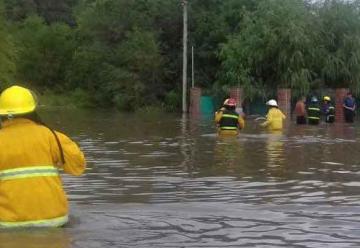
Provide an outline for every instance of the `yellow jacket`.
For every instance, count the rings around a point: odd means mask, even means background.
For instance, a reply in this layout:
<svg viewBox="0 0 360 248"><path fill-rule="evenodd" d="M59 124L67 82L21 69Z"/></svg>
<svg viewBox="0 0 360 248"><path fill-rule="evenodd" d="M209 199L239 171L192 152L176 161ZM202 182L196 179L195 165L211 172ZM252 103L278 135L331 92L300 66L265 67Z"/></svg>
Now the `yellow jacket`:
<svg viewBox="0 0 360 248"><path fill-rule="evenodd" d="M237 128L234 130L221 130L219 127L218 132L221 135L237 135L239 132L239 130L244 128L245 126L245 122L243 118L239 115L237 118ZM220 122L223 117L224 113L223 111L217 111L215 114L215 122L216 122L218 126Z"/></svg>
<svg viewBox="0 0 360 248"><path fill-rule="evenodd" d="M261 124L261 126L266 127L270 130L281 130L283 127L283 120L287 119L286 118L286 116L282 113L280 109L273 107L271 108L270 108L267 114L267 118L265 122Z"/></svg>
<svg viewBox="0 0 360 248"><path fill-rule="evenodd" d="M0 133L0 227L54 226L63 226L68 220L68 204L66 195L62 187L62 184L58 169L62 169L67 173L75 175L81 175L85 168L85 161L84 156L77 145L69 138L60 132L56 132L62 147L66 164L61 164L60 150L54 135L48 128L37 124L27 119L20 118L4 121Z"/></svg>

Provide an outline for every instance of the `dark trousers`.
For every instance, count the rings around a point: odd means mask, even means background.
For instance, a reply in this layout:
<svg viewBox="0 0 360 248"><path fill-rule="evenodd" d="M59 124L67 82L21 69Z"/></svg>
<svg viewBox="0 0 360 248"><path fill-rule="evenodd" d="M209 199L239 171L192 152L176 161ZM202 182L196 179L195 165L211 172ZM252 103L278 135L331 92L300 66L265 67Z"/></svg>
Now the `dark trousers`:
<svg viewBox="0 0 360 248"><path fill-rule="evenodd" d="M355 115L354 111L348 109L344 109L344 113L345 121L348 123L353 123L354 121L354 115Z"/></svg>
<svg viewBox="0 0 360 248"><path fill-rule="evenodd" d="M297 116L296 119L296 124L301 124L299 125L303 124L306 124L306 120L305 116Z"/></svg>

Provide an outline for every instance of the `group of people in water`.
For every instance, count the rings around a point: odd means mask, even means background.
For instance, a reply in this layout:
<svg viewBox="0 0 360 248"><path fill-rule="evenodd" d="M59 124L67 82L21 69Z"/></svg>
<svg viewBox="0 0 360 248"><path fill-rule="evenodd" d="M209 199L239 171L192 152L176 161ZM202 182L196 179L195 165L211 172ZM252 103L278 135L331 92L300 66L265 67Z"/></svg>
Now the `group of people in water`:
<svg viewBox="0 0 360 248"><path fill-rule="evenodd" d="M324 96L321 104L316 96L312 96L308 102L305 97L301 97L297 102L295 107L296 123L300 125L303 124L318 125L323 115L325 123L331 123L335 122L335 108L329 96ZM355 100L349 91L343 102L344 120L349 123L355 122L354 121L356 106Z"/></svg>
<svg viewBox="0 0 360 248"><path fill-rule="evenodd" d="M239 114L236 110L236 100L232 98L229 98L224 101L223 105L220 110L215 113L215 121L217 125L219 134L222 135L237 135L241 129L245 128L244 114ZM261 123L261 127L266 127L271 130L281 130L283 127L283 121L287 118L278 107L277 101L271 98L266 104L269 109L266 118L265 122Z"/></svg>
<svg viewBox="0 0 360 248"><path fill-rule="evenodd" d="M37 103L36 98L30 89L18 86L11 86L3 91L0 96L0 117L1 121L0 138L0 148L2 152L0 158L0 228L29 227L56 227L65 225L68 221L68 201L62 186L59 169L69 174L80 175L84 172L86 165L84 155L76 143L64 134L50 128L42 122L37 113ZM317 98L313 96L307 104L305 96L297 102L295 108L296 120L297 124L319 124L322 114L326 123L333 123L335 119L335 110L330 97L324 95L322 107ZM220 134L231 135L237 135L239 131L245 127L244 116L236 111L236 99L229 98L225 100L220 110L215 113L215 118ZM281 130L286 117L279 108L276 100L272 99L266 103L268 109L266 120L260 125L271 130ZM345 120L353 123L356 106L354 98L349 92L343 103Z"/></svg>
<svg viewBox="0 0 360 248"><path fill-rule="evenodd" d="M294 112L296 117L296 123L300 125L306 124L313 125L318 125L322 118L327 123L335 123L335 108L329 96L324 96L321 104L316 96L311 96L307 101L307 97L302 97L297 101ZM244 114L239 114L236 110L236 100L232 98L228 98L224 102L222 107L215 114L215 121L220 135L237 135L241 129L245 127ZM266 117L266 121L260 124L260 126L268 128L270 130L282 130L284 121L286 117L279 108L276 100L272 99L265 104L268 106L268 111ZM356 106L355 100L349 91L343 102L344 117L345 121L350 123L354 122Z"/></svg>

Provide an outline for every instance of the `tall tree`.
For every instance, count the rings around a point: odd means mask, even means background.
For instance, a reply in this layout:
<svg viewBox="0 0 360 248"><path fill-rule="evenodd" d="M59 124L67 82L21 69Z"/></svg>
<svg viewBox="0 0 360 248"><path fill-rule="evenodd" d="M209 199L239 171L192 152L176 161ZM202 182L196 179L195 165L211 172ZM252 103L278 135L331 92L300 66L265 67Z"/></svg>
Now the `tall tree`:
<svg viewBox="0 0 360 248"><path fill-rule="evenodd" d="M81 41L74 55L72 70L69 75L69 80L73 83L90 91L96 104L101 106L116 105L121 109L129 110L157 100L157 94L162 87L161 72L162 58L156 36L153 30L153 18L148 14L150 10L149 1L121 0L100 0L96 1L83 2L83 7L79 14L78 21L78 37Z"/></svg>
<svg viewBox="0 0 360 248"><path fill-rule="evenodd" d="M17 50L17 78L22 81L27 82L31 82L32 84L41 88L51 88L57 90L65 90L65 77L66 73L69 68L69 61L71 61L75 47L73 32L69 26L65 24L58 23L51 25L47 25L41 17L33 16L26 19L24 23L17 26L17 31L14 35L16 42Z"/></svg>
<svg viewBox="0 0 360 248"><path fill-rule="evenodd" d="M316 55L316 49L314 46L314 34L311 29L314 18L310 11L308 11L303 1L284 1L271 0L260 2L258 9L254 12L246 14L241 30L230 37L228 41L223 47L220 54L222 61L222 71L220 81L227 84L234 85L242 85L245 89L248 95L272 93L277 86L290 87L299 92L307 92L313 79L312 63Z"/></svg>
<svg viewBox="0 0 360 248"><path fill-rule="evenodd" d="M319 25L315 26L317 32L321 34L321 39L317 40L318 46L321 50L321 56L319 56L319 60L321 67L316 68L328 87L350 87L355 91L360 92L360 1L325 0L317 5L316 8L319 20Z"/></svg>
<svg viewBox="0 0 360 248"><path fill-rule="evenodd" d="M79 0L5 0L5 9L7 14L7 18L13 21L21 21L32 15L36 14L42 17L48 23L60 22L64 22L71 25L75 25L73 14L73 9L77 4Z"/></svg>

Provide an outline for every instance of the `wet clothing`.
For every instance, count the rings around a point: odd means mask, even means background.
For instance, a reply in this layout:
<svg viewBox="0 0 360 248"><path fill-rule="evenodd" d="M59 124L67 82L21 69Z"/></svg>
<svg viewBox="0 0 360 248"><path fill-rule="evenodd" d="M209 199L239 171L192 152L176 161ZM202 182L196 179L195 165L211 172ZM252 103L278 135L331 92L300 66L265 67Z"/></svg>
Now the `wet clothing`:
<svg viewBox="0 0 360 248"><path fill-rule="evenodd" d="M297 124L306 124L306 109L304 101L300 100L296 103L295 109L296 121Z"/></svg>
<svg viewBox="0 0 360 248"><path fill-rule="evenodd" d="M286 118L286 117L281 111L281 110L275 107L271 107L268 112L266 117L266 121L265 122L261 124L261 126L266 127L270 130L281 130L283 127L283 120L287 119Z"/></svg>
<svg viewBox="0 0 360 248"><path fill-rule="evenodd" d="M296 119L296 124L303 125L301 124L306 124L307 122L306 121L306 117L304 116L297 116Z"/></svg>
<svg viewBox="0 0 360 248"><path fill-rule="evenodd" d="M243 129L245 125L244 119L234 110L228 110L224 109L226 110L221 110L215 113L215 121L218 125L218 128L219 134L226 135L237 135L240 129Z"/></svg>
<svg viewBox="0 0 360 248"><path fill-rule="evenodd" d="M345 121L350 123L354 122L355 110L356 107L354 98L347 96L344 100L343 106L344 108L344 115Z"/></svg>
<svg viewBox="0 0 360 248"><path fill-rule="evenodd" d="M64 225L68 220L68 204L66 195L62 187L62 183L59 173L59 169L63 169L67 173L74 175L78 175L82 174L85 168L85 161L84 156L77 145L70 138L59 132L55 132L61 145L65 163L61 164L61 157L60 146L57 141L54 134L46 127L24 118L14 118L16 119L3 121L0 133L0 228L39 226L54 227Z"/></svg>
<svg viewBox="0 0 360 248"><path fill-rule="evenodd" d="M325 122L328 123L333 123L335 120L335 107L330 103L324 103L322 107L322 112L325 118Z"/></svg>
<svg viewBox="0 0 360 248"><path fill-rule="evenodd" d="M307 110L308 118L308 123L312 125L318 125L320 121L320 117L321 113L320 108L318 103L310 103Z"/></svg>

